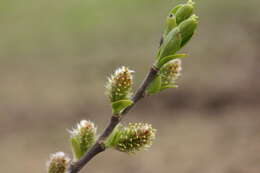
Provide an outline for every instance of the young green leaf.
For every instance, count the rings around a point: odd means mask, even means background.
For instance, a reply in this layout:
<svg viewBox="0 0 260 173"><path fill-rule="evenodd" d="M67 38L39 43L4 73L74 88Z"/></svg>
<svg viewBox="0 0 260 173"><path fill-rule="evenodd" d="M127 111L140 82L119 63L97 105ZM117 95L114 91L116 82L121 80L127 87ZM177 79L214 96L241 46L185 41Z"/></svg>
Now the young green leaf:
<svg viewBox="0 0 260 173"><path fill-rule="evenodd" d="M158 76L151 82L146 91L147 95L150 95L155 94L159 92L161 88L161 77L160 75L156 75Z"/></svg>
<svg viewBox="0 0 260 173"><path fill-rule="evenodd" d="M134 103L130 100L118 100L120 101L113 102L112 105L112 112L115 116L116 115L120 114L122 110L123 110L129 106L133 104Z"/></svg>
<svg viewBox="0 0 260 173"><path fill-rule="evenodd" d="M194 3L192 1L188 1L188 2L179 8L178 9L175 14L176 16L176 23L179 24L190 17L193 13Z"/></svg>
<svg viewBox="0 0 260 173"><path fill-rule="evenodd" d="M191 17L181 23L178 27L179 27L182 39L181 46L182 47L190 40L194 33L197 27L198 21L198 17L196 15L192 15Z"/></svg>
<svg viewBox="0 0 260 173"><path fill-rule="evenodd" d="M169 32L169 33L166 37L160 49L159 58L157 59L160 59L167 56L174 55L180 48L182 41L181 33L179 28L178 27Z"/></svg>
<svg viewBox="0 0 260 173"><path fill-rule="evenodd" d="M176 15L177 10L184 6L184 4L179 4L175 6L170 12L170 14L172 14Z"/></svg>
<svg viewBox="0 0 260 173"><path fill-rule="evenodd" d="M73 156L74 160L79 160L84 153L81 151L80 145L77 140L78 139L72 138L70 138L70 140Z"/></svg>
<svg viewBox="0 0 260 173"><path fill-rule="evenodd" d="M176 55L172 55L162 58L158 61L157 62L155 65L159 70L163 65L172 60L179 58L183 58L187 57L187 54L174 54Z"/></svg>
<svg viewBox="0 0 260 173"><path fill-rule="evenodd" d="M164 39L168 34L169 32L177 26L176 19L175 15L173 14L169 14L171 15L167 16L166 22L166 26L165 28L164 35L163 33Z"/></svg>

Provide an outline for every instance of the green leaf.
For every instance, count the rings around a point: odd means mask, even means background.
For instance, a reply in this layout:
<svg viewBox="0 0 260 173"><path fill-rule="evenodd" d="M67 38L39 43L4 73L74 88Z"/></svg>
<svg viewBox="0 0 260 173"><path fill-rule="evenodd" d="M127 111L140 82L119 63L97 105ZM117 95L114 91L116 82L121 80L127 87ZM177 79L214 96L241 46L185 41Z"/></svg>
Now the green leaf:
<svg viewBox="0 0 260 173"><path fill-rule="evenodd" d="M159 70L164 64L165 64L170 61L174 59L187 57L187 54L174 54L176 55L172 55L161 58L155 65Z"/></svg>
<svg viewBox="0 0 260 173"><path fill-rule="evenodd" d="M189 35L184 39L183 40L181 44L181 47L184 47L191 39L194 34L194 32Z"/></svg>
<svg viewBox="0 0 260 173"><path fill-rule="evenodd" d="M166 90L164 89L174 88L178 88L178 86L176 85L165 85L167 86L162 86L160 90L161 91Z"/></svg>
<svg viewBox="0 0 260 173"><path fill-rule="evenodd" d="M182 39L181 47L183 47L191 38L197 27L198 21L198 17L196 15L192 15L190 18L182 22L178 27L179 28L180 28L181 35Z"/></svg>
<svg viewBox="0 0 260 173"><path fill-rule="evenodd" d="M177 10L176 15L176 23L179 24L183 21L187 19L192 15L193 11L193 5L192 3L188 3L184 5Z"/></svg>
<svg viewBox="0 0 260 173"><path fill-rule="evenodd" d="M160 91L161 85L161 76L157 75L157 77L151 82L146 91L147 94L150 95L155 94Z"/></svg>
<svg viewBox="0 0 260 173"><path fill-rule="evenodd" d="M120 135L119 131L123 128L123 126L120 122L114 129L113 131L106 140L105 143L106 148L110 148L114 146L117 142L118 137L119 138L118 136Z"/></svg>
<svg viewBox="0 0 260 173"><path fill-rule="evenodd" d="M180 4L176 6L170 11L170 14L174 14L175 15L178 9L184 6L184 4Z"/></svg>
<svg viewBox="0 0 260 173"><path fill-rule="evenodd" d="M165 32L164 30L163 38L165 38L167 36L169 32L177 26L176 19L175 15L173 14L169 14L171 15L167 16L166 23Z"/></svg>
<svg viewBox="0 0 260 173"><path fill-rule="evenodd" d="M76 139L74 138L70 138L72 152L73 154L74 160L79 160L82 156L84 153L82 153L80 146L80 145Z"/></svg>
<svg viewBox="0 0 260 173"><path fill-rule="evenodd" d="M120 114L120 112L129 106L133 104L134 103L130 100L120 100L112 103L112 111L114 115L116 115Z"/></svg>
<svg viewBox="0 0 260 173"><path fill-rule="evenodd" d="M171 31L169 33L165 38L165 39L160 49L159 59L161 58L175 54L180 48L182 40L181 32L178 26Z"/></svg>

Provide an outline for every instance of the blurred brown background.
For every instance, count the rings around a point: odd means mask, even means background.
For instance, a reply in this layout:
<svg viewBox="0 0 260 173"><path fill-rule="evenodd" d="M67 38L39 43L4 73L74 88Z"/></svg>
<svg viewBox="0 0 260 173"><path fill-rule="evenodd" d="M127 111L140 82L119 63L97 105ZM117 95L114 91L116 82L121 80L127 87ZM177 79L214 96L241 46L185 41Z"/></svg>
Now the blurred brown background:
<svg viewBox="0 0 260 173"><path fill-rule="evenodd" d="M2 172L11 173L46 172L45 163L49 154L58 151L69 152L68 134L66 130L82 119L90 119L97 123L101 132L111 115L110 105L104 94L104 86L107 76L121 65L127 65L136 71L135 84L138 85L153 61L166 15L171 7L182 1L163 0L40 0L0 0L0 139L0 167ZM184 70L177 89L166 91L158 95L142 100L128 116L125 121L152 123L158 130L158 136L150 151L139 152L135 157L113 151L107 151L90 162L82 172L109 173L121 172L128 173L173 173L260 173L260 167L260 56L260 0L196 0L196 12L200 17L199 29L194 38L183 51L189 53L189 57L183 61Z"/></svg>

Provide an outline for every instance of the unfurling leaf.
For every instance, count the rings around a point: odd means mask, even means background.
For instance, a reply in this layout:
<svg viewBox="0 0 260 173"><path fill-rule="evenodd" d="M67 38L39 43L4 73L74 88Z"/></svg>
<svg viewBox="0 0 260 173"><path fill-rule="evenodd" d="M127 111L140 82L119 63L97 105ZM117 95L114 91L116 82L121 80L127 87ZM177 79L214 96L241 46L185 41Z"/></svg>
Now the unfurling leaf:
<svg viewBox="0 0 260 173"><path fill-rule="evenodd" d="M192 15L191 17L179 24L181 25L178 26L180 29L182 40L181 47L182 47L190 40L194 33L197 27L198 21L198 17L196 15Z"/></svg>
<svg viewBox="0 0 260 173"><path fill-rule="evenodd" d="M190 17L193 14L194 2L193 2L190 0L185 4L184 4L176 10L176 14L175 12L176 18L176 23L179 24Z"/></svg>
<svg viewBox="0 0 260 173"><path fill-rule="evenodd" d="M161 77L160 75L156 75L158 76L151 82L146 91L147 95L150 95L155 94L159 92L161 88Z"/></svg>
<svg viewBox="0 0 260 173"><path fill-rule="evenodd" d="M180 48L182 41L181 32L180 34L180 30L178 27L169 32L160 48L160 52L158 56L158 59L165 58L163 57L174 55Z"/></svg>
<svg viewBox="0 0 260 173"><path fill-rule="evenodd" d="M113 102L112 105L112 110L114 115L116 115L120 114L120 112L129 106L133 104L134 103L130 100L118 100L120 101Z"/></svg>
<svg viewBox="0 0 260 173"><path fill-rule="evenodd" d="M157 62L155 65L159 70L163 65L172 60L179 58L180 60L180 58L184 58L187 57L187 54L174 54L176 55L171 55L163 58L158 61Z"/></svg>

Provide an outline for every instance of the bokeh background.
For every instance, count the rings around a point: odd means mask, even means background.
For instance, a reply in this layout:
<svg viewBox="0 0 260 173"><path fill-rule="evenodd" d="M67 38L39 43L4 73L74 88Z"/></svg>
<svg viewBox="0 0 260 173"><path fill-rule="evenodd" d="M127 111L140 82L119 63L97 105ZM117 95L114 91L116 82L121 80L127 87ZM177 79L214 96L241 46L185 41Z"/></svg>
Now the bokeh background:
<svg viewBox="0 0 260 173"><path fill-rule="evenodd" d="M0 154L0 167L2 172L11 173L46 172L45 163L50 153L61 151L70 153L68 140L69 134L65 131L82 119L89 119L97 123L100 133L111 116L110 104L104 94L104 86L108 75L121 65L126 65L135 70L135 82L136 86L140 83L153 61L168 10L181 1L177 0L94 0L0 0ZM109 173L119 172L130 173L158 173L260 173L260 56L260 0L196 0L196 12L200 17L199 28L194 38L183 51L190 54L183 62L184 70L177 89L165 91L155 96L142 100L123 122L148 122L158 129L158 136L151 150L142 152L132 156L110 150L98 156L87 165L82 172Z"/></svg>

